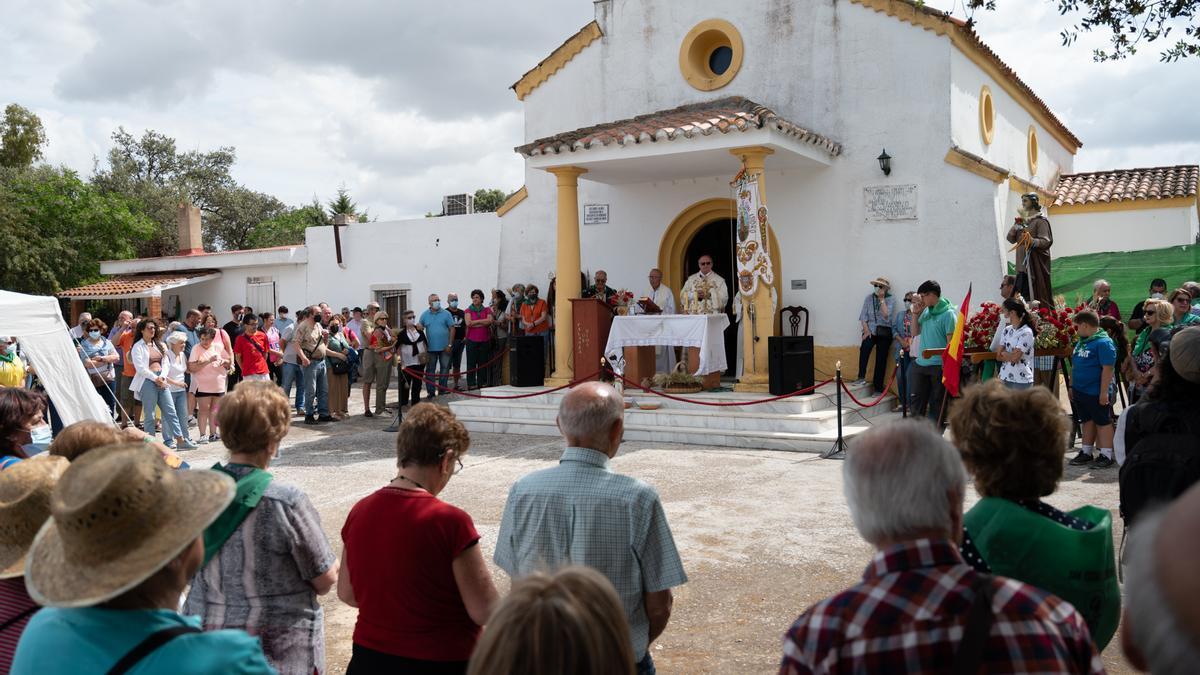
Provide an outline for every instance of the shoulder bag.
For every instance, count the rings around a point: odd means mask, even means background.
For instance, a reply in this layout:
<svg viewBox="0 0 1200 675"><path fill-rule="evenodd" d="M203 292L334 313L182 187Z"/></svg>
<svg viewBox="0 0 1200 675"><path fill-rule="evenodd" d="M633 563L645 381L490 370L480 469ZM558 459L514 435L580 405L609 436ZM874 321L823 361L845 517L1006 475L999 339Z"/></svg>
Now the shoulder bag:
<svg viewBox="0 0 1200 675"><path fill-rule="evenodd" d="M204 632L199 628L188 625L180 625L158 631L151 634L122 657L112 668L107 671L107 675L122 675L128 672L144 659L158 649L180 635Z"/></svg>
<svg viewBox="0 0 1200 675"><path fill-rule="evenodd" d="M950 671L952 675L976 675L984 663L984 656L991 627L994 621L994 613L992 607L993 591L991 575L977 574L972 586L974 599L968 611L967 622L964 628L961 640L955 653Z"/></svg>
<svg viewBox="0 0 1200 675"><path fill-rule="evenodd" d="M236 495L232 502L204 532L204 543L205 553L202 567L213 558L259 503L272 479L272 475L266 471L256 468L239 478L219 462L213 465L212 470L222 472L236 480Z"/></svg>

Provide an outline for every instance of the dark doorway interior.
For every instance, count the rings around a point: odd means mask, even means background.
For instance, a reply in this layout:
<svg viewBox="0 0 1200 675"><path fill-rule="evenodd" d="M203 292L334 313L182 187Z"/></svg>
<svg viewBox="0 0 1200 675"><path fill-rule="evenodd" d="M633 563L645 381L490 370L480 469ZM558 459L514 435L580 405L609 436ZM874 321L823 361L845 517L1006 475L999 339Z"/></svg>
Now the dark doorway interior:
<svg viewBox="0 0 1200 675"><path fill-rule="evenodd" d="M725 309L730 320L730 325L725 332L725 347L728 367L724 375L731 378L736 373L737 341L737 329L732 312L732 300L734 296L733 280L737 277L734 264L733 231L735 221L731 219L720 219L707 224L693 236L686 249L684 267L687 278L699 271L698 258L704 254L711 255L714 263L713 268L725 281L730 300Z"/></svg>

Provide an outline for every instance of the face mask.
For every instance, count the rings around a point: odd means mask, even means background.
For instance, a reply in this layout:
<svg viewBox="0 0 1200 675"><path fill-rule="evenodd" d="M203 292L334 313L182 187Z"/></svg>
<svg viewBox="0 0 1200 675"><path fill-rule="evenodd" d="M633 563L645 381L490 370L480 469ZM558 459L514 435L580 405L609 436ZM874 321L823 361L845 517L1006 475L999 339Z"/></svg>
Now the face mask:
<svg viewBox="0 0 1200 675"><path fill-rule="evenodd" d="M1164 298L1164 294L1159 292L1156 292L1151 294L1151 298L1156 299L1162 299Z"/></svg>
<svg viewBox="0 0 1200 675"><path fill-rule="evenodd" d="M102 333L98 330L93 330L88 332L89 337L93 339L99 339L101 334Z"/></svg>
<svg viewBox="0 0 1200 675"><path fill-rule="evenodd" d="M456 298L456 300L452 300L448 303L450 308L456 308L459 306L459 302Z"/></svg>
<svg viewBox="0 0 1200 675"><path fill-rule="evenodd" d="M411 328L417 324L417 320L412 318L404 319L404 325Z"/></svg>
<svg viewBox="0 0 1200 675"><path fill-rule="evenodd" d="M527 297L527 299L531 301L535 301L538 297L537 293L529 293L526 297Z"/></svg>
<svg viewBox="0 0 1200 675"><path fill-rule="evenodd" d="M46 450L52 441L52 431L50 426L44 424L30 430L30 444L34 446L35 452L41 452Z"/></svg>
<svg viewBox="0 0 1200 675"><path fill-rule="evenodd" d="M330 331L332 332L330 333L336 334L340 332L340 326L335 325L331 327Z"/></svg>
<svg viewBox="0 0 1200 675"><path fill-rule="evenodd" d="M431 309L436 311L441 309L441 302L439 301L433 301L430 305Z"/></svg>

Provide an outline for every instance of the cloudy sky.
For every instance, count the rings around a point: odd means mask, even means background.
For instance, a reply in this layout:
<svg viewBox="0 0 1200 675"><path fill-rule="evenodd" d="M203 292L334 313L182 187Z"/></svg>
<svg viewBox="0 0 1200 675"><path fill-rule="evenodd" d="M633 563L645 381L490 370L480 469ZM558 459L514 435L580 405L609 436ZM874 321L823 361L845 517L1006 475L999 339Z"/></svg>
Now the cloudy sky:
<svg viewBox="0 0 1200 675"><path fill-rule="evenodd" d="M342 183L381 220L439 211L441 195L487 186L512 191L522 184L522 163L512 148L522 142L521 108L508 86L593 16L591 0L458 0L436 3L353 0L0 0L0 105L17 101L41 116L50 140L46 159L90 175L94 157L103 156L118 125L138 135L147 127L177 138L181 150L237 147L236 179L294 205L330 196ZM1078 170L1200 162L1200 61L1160 64L1157 45L1146 45L1137 57L1121 63L1093 64L1090 50L1104 39L1087 35L1069 49L1061 46L1058 32L1072 22L1056 14L1050 0L998 0L999 12L977 12L980 34L1046 101L1085 143L1075 163Z"/></svg>

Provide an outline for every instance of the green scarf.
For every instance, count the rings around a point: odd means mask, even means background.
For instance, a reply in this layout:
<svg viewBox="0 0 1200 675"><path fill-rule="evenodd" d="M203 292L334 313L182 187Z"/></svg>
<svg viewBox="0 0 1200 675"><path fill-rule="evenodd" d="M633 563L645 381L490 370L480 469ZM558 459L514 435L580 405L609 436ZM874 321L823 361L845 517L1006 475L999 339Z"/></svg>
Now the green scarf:
<svg viewBox="0 0 1200 675"><path fill-rule="evenodd" d="M1134 356L1138 356L1145 352L1149 347L1149 335L1154 329L1148 326L1142 331L1138 335L1134 348L1133 353Z"/></svg>
<svg viewBox="0 0 1200 675"><path fill-rule="evenodd" d="M944 313L951 308L951 303L945 297L939 299L938 303L931 307L925 309L921 316L921 321L927 321L926 317L933 317Z"/></svg>
<svg viewBox="0 0 1200 675"><path fill-rule="evenodd" d="M8 363L13 363L15 355L12 351L7 351L0 354L0 361Z"/></svg>
<svg viewBox="0 0 1200 675"><path fill-rule="evenodd" d="M206 565L236 531L261 500L264 493L273 478L271 474L257 467L240 478L218 462L211 469L228 475L236 480L236 494L234 499L216 520L204 530L205 554L203 564Z"/></svg>
<svg viewBox="0 0 1200 675"><path fill-rule="evenodd" d="M477 314L483 311L482 305L470 304L467 309Z"/></svg>

